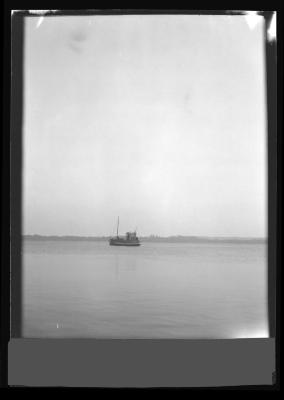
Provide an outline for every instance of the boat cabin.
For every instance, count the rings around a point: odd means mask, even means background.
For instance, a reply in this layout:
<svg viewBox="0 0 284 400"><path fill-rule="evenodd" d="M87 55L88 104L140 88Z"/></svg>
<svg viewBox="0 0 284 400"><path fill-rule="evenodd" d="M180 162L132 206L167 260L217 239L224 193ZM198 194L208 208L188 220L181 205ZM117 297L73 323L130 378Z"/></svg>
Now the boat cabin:
<svg viewBox="0 0 284 400"><path fill-rule="evenodd" d="M128 241L132 241L132 240L136 241L137 239L136 232L127 232L126 235L126 240Z"/></svg>

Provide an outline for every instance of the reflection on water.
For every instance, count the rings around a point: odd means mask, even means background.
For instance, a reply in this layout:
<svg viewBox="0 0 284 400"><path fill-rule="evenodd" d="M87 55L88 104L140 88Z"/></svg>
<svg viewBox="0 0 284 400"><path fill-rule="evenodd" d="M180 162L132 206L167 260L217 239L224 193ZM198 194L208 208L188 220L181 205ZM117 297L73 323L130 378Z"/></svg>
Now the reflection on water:
<svg viewBox="0 0 284 400"><path fill-rule="evenodd" d="M109 246L106 242L60 241L36 241L26 240L24 244L23 262L24 266L23 332L25 337L159 338L206 338L267 337L266 246L262 244L228 244L220 243L208 244L174 243L144 243L139 247L133 248Z"/></svg>

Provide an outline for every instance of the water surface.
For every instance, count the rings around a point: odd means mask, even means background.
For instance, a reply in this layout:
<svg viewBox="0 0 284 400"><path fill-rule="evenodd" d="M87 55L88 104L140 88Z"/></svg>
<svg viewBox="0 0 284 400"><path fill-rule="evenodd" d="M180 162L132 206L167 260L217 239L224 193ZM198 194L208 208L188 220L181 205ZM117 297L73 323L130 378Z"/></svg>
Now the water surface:
<svg viewBox="0 0 284 400"><path fill-rule="evenodd" d="M107 242L91 241L46 241L24 240L23 248L23 337L100 338L211 338L260 337L267 336L267 275L266 244L218 243L157 243L145 242L139 247L130 248L109 246Z"/></svg>

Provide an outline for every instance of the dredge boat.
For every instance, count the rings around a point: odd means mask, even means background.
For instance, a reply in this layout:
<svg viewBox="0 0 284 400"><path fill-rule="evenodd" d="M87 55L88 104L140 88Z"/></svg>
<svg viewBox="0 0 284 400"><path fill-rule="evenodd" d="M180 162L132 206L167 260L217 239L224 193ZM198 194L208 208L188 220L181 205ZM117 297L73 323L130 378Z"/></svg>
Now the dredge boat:
<svg viewBox="0 0 284 400"><path fill-rule="evenodd" d="M109 239L109 244L115 246L140 246L141 243L140 242L136 234L136 230L135 232L128 232L127 231L126 236L123 237L119 236L118 232L119 224L119 218L118 216L117 229L117 233L116 237L113 237Z"/></svg>

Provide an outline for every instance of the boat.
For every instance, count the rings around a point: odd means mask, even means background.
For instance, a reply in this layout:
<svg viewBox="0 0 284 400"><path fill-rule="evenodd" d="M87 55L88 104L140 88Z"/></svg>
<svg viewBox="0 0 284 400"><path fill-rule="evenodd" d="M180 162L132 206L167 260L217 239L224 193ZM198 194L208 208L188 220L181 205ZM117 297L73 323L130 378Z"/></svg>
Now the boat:
<svg viewBox="0 0 284 400"><path fill-rule="evenodd" d="M116 237L111 237L109 240L109 244L115 246L128 246L132 247L136 246L140 246L141 243L140 243L139 239L136 234L136 231L132 232L127 232L125 236L123 237L118 235L119 222L119 218L118 216L117 229L117 233Z"/></svg>

